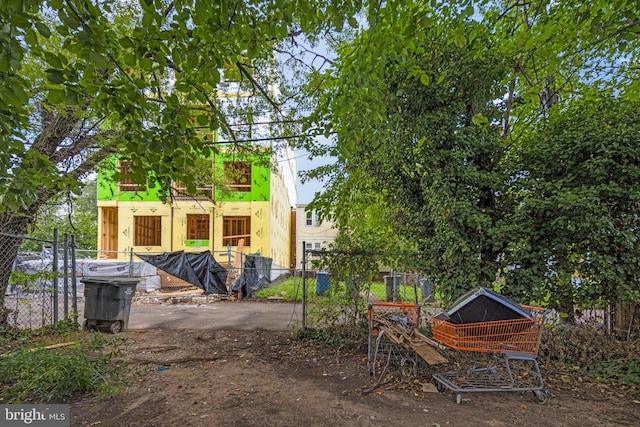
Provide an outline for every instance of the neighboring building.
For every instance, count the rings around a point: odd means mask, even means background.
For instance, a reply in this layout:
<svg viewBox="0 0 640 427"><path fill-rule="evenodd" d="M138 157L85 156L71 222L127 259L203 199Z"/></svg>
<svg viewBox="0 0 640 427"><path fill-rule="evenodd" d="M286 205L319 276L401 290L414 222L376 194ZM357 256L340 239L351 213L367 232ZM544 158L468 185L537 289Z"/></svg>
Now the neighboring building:
<svg viewBox="0 0 640 427"><path fill-rule="evenodd" d="M304 241L307 250L320 250L327 249L329 244L335 241L338 232L333 223L327 220L320 220L315 210L306 210L307 204L297 204L295 213L296 221L296 269L301 269L303 260L302 247Z"/></svg>
<svg viewBox="0 0 640 427"><path fill-rule="evenodd" d="M100 171L98 175L98 246L105 257L126 259L128 252L151 254L184 250L195 252L210 250L219 262L227 264L229 250L261 255L272 259L272 271L289 271L291 259L290 246L291 208L294 204L296 164L292 150L284 146L274 150L270 117L253 112L250 93L242 91L238 83L225 82L219 94L223 106L228 109L231 124L236 130L236 136L255 148L252 154L239 156L227 149L210 159L214 176L222 172L232 177L229 183L231 194L224 193L210 185L199 188L197 196L188 195L179 182L173 182L174 193L170 199L163 199L157 195L157 189L134 184L126 178L128 162L112 159L113 166L126 176L124 180L113 182L108 171ZM216 133L213 140L219 143L226 141Z"/></svg>
<svg viewBox="0 0 640 427"><path fill-rule="evenodd" d="M105 253L105 257L116 258L126 258L129 251L148 254L183 250L195 252L210 250L223 263L227 261L224 256L228 248L272 258L274 265L288 269L290 261L290 248L289 244L291 207L287 189L280 173L274 171L263 161L234 161L230 156L216 155L213 168L235 168L236 181L229 185L233 191L230 195L224 196L213 188L202 187L200 196L188 196L181 191L180 183L173 183L178 190L171 200L162 200L154 189L131 184L126 179L117 183L110 181L104 172L98 175L98 220L99 230L98 243L100 250L116 252ZM119 170L126 173L127 162L119 162Z"/></svg>

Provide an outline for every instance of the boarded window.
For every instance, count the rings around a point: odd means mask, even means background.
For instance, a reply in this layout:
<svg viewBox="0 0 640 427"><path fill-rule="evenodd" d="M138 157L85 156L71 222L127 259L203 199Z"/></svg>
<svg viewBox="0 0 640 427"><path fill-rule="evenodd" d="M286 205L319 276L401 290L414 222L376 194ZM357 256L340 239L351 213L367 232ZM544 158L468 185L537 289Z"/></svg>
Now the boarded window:
<svg viewBox="0 0 640 427"><path fill-rule="evenodd" d="M251 245L250 241L251 231L250 226L251 216L225 216L223 219L223 246L237 246L240 239L244 239L244 245L249 246Z"/></svg>
<svg viewBox="0 0 640 427"><path fill-rule="evenodd" d="M208 240L209 236L210 218L208 214L187 214L187 240Z"/></svg>
<svg viewBox="0 0 640 427"><path fill-rule="evenodd" d="M162 223L161 216L134 216L134 246L161 246Z"/></svg>
<svg viewBox="0 0 640 427"><path fill-rule="evenodd" d="M224 161L224 168L225 174L229 180L229 188L235 191L247 192L251 191L251 163L247 162L233 161Z"/></svg>
<svg viewBox="0 0 640 427"><path fill-rule="evenodd" d="M118 172L124 176L119 179L118 186L119 191L144 191L146 190L145 186L133 182L130 176L132 174L130 162L126 161L118 161Z"/></svg>

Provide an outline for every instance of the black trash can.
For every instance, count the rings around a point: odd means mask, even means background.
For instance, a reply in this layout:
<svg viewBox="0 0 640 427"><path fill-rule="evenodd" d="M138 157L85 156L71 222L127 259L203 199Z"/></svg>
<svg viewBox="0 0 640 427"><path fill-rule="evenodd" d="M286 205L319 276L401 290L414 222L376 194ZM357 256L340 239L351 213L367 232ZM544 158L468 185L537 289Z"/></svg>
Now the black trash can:
<svg viewBox="0 0 640 427"><path fill-rule="evenodd" d="M84 315L85 319L84 324L85 329L90 329L105 330L115 334L127 329L129 320L132 299L139 279L127 278L114 278L88 277L80 280L84 285L85 304L84 309Z"/></svg>

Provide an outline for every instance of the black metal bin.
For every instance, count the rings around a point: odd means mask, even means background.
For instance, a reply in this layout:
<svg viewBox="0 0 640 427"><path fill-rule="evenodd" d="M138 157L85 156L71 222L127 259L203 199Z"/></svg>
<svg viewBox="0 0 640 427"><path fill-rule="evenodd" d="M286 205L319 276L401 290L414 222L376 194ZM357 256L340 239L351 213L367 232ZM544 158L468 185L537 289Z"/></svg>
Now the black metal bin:
<svg viewBox="0 0 640 427"><path fill-rule="evenodd" d="M106 278L100 277L88 277L80 280L84 285L84 293L85 297L84 314L85 320L83 325L85 329L89 329L106 330L112 333L118 333L127 329L129 320L131 305L134 293L139 279L111 277Z"/></svg>

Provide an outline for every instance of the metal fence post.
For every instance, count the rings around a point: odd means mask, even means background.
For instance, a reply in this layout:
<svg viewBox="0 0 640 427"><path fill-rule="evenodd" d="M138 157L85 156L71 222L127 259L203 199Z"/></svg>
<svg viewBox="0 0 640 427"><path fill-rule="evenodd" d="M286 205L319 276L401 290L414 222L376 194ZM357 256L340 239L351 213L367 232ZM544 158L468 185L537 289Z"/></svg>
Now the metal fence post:
<svg viewBox="0 0 640 427"><path fill-rule="evenodd" d="M72 315L76 324L78 323L78 317L77 294L77 289L76 266L76 252L75 235L71 234L70 238L71 258L71 277L72 299Z"/></svg>
<svg viewBox="0 0 640 427"><path fill-rule="evenodd" d="M306 242L302 242L303 247L302 252L303 256L302 261L302 329L306 331L306 305L307 301L306 294L306 265L307 261Z"/></svg>
<svg viewBox="0 0 640 427"><path fill-rule="evenodd" d="M64 314L64 320L68 319L69 311L68 309L69 301L68 297L69 285L69 237L68 233L64 233L63 236L63 284L64 294L63 298L64 308L63 310Z"/></svg>
<svg viewBox="0 0 640 427"><path fill-rule="evenodd" d="M52 270L53 290L54 293L53 298L53 324L56 328L58 321L58 275L57 277L58 269L58 229L54 227L53 232L52 250L53 252Z"/></svg>
<svg viewBox="0 0 640 427"><path fill-rule="evenodd" d="M133 277L133 247L130 248L129 261L129 269L128 276L129 278Z"/></svg>

